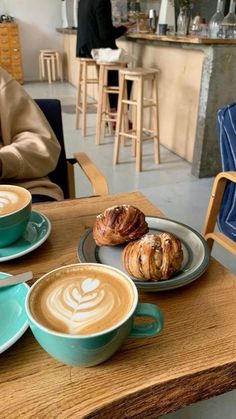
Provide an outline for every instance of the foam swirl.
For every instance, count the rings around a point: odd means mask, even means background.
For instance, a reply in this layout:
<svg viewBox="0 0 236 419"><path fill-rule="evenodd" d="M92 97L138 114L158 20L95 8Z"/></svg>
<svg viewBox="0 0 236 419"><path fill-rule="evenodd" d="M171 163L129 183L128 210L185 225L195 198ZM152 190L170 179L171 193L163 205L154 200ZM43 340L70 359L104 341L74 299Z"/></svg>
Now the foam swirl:
<svg viewBox="0 0 236 419"><path fill-rule="evenodd" d="M57 285L52 287L47 288L47 291L44 295L44 315L49 319L53 319L53 324L58 320L68 334L75 334L86 333L89 329L89 327L95 323L103 323L103 320L112 317L112 313L121 303L121 298L116 288L103 282L96 278L85 278L78 281L73 281L68 283L67 281L59 281Z"/></svg>
<svg viewBox="0 0 236 419"><path fill-rule="evenodd" d="M4 210L8 208L6 207L11 207L11 206L16 204L19 200L19 196L14 192L8 191L3 191L3 189L0 193L0 210L4 209Z"/></svg>
<svg viewBox="0 0 236 419"><path fill-rule="evenodd" d="M23 188L11 185L0 185L0 215L2 215L9 214L18 210L25 206L29 201L30 194Z"/></svg>

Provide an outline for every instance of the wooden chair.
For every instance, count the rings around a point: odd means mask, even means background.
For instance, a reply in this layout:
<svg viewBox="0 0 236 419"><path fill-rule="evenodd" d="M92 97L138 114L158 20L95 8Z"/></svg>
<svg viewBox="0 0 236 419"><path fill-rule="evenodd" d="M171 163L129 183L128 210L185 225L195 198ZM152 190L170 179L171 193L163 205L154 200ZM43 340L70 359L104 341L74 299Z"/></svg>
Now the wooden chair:
<svg viewBox="0 0 236 419"><path fill-rule="evenodd" d="M74 170L73 166L77 162L91 183L94 195L104 195L108 193L108 186L105 178L99 170L84 152L76 152L73 159L66 159L63 130L61 108L61 104L59 100L55 99L36 99L35 101L45 115L55 134L61 146L61 152L57 166L54 171L49 174L50 179L61 187L64 193L65 198L75 198Z"/></svg>
<svg viewBox="0 0 236 419"><path fill-rule="evenodd" d="M236 102L220 108L217 115L217 130L223 171L216 176L212 189L203 229L203 234L208 243L210 251L215 241L232 253L236 256ZM217 223L219 231L215 228Z"/></svg>

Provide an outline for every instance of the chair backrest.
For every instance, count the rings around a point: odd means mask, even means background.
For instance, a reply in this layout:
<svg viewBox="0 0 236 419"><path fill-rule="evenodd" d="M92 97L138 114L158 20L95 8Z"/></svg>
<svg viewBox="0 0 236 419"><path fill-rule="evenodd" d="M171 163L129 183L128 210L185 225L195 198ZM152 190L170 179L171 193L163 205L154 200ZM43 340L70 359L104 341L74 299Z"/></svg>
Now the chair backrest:
<svg viewBox="0 0 236 419"><path fill-rule="evenodd" d="M236 102L220 108L217 115L217 127L218 139L220 147L220 151L222 167L222 171L226 172L231 171L236 171ZM218 216L217 223L220 230L230 238L235 241L236 239L236 185L234 182L228 181L225 188Z"/></svg>
<svg viewBox="0 0 236 419"><path fill-rule="evenodd" d="M56 99L35 99L35 101L42 111L47 119L57 138L61 146L61 151L57 166L56 166L55 170L50 173L49 177L52 181L60 186L64 193L64 197L67 198L69 197L68 184L68 180L67 165L65 149L64 140L62 119L61 104L60 100Z"/></svg>

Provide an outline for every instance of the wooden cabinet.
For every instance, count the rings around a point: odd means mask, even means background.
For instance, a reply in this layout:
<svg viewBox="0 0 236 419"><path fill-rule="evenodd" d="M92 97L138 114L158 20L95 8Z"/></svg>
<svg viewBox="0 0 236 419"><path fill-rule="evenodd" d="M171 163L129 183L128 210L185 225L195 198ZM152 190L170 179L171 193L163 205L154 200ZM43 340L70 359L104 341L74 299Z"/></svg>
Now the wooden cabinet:
<svg viewBox="0 0 236 419"><path fill-rule="evenodd" d="M22 68L21 55L18 24L14 23L0 23L0 66L10 73L18 82L23 83L23 73Z"/></svg>

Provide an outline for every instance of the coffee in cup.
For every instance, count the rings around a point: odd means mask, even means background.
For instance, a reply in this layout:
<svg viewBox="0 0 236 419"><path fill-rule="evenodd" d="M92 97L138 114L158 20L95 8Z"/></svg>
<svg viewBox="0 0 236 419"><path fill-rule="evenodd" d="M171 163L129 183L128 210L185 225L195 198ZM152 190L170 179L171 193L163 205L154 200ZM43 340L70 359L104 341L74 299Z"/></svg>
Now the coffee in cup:
<svg viewBox="0 0 236 419"><path fill-rule="evenodd" d="M94 263L82 263L66 266L56 269L42 276L29 290L25 303L29 324L35 337L43 348L55 358L70 365L89 366L99 364L107 359L118 350L127 336L153 336L161 331L163 324L163 318L159 308L152 304L138 304L138 293L134 282L124 273L115 268L105 265ZM135 316L148 317L153 321L140 325L134 325Z"/></svg>
<svg viewBox="0 0 236 419"><path fill-rule="evenodd" d="M0 185L0 248L11 244L21 237L26 228L31 214L32 198L31 193L25 188L13 185Z"/></svg>
<svg viewBox="0 0 236 419"><path fill-rule="evenodd" d="M57 332L65 333L73 335L88 335L100 332L111 328L123 320L132 307L133 301L133 292L131 284L123 277L119 273L106 268L100 267L100 269L95 265L80 266L75 265L67 269L59 269L38 283L32 292L29 301L29 308L33 317L42 325Z"/></svg>

